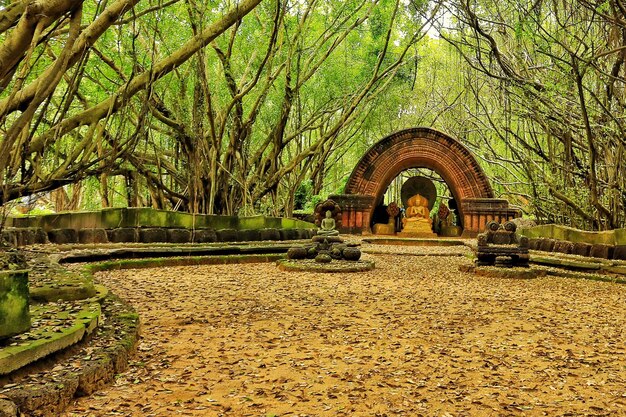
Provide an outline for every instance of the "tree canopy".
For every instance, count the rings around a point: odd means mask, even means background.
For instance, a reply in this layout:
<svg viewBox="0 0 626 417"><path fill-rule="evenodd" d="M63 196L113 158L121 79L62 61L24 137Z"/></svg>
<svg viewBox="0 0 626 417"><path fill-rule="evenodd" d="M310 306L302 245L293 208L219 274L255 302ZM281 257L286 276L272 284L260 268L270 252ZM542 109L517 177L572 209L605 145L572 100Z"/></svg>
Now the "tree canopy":
<svg viewBox="0 0 626 417"><path fill-rule="evenodd" d="M315 195L339 192L357 160L371 144L397 129L412 126L434 126L458 138L478 155L498 192L538 219L597 229L625 227L626 185L623 174L626 35L626 11L621 1L492 0L239 0L208 1L188 0L8 0L0 3L0 175L2 203L48 191L65 193L63 208L127 205L143 205L212 214L290 213Z"/></svg>

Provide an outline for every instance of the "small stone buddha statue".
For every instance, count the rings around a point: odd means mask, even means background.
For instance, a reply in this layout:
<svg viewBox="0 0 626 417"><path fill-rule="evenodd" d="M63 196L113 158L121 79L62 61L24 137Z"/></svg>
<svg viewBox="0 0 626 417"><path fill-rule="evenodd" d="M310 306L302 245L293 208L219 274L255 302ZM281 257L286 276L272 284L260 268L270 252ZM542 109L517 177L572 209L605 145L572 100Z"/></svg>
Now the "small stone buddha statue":
<svg viewBox="0 0 626 417"><path fill-rule="evenodd" d="M339 231L336 230L335 227L336 226L335 221L332 217L332 213L329 209L325 213L325 218L321 220L320 226L320 230L319 228L316 234L326 236L334 236L339 234Z"/></svg>
<svg viewBox="0 0 626 417"><path fill-rule="evenodd" d="M429 216L430 212L428 206L428 199L427 199L419 194L417 194L407 200L408 206L405 212L405 216L402 221L403 225L403 233L432 234L432 221Z"/></svg>

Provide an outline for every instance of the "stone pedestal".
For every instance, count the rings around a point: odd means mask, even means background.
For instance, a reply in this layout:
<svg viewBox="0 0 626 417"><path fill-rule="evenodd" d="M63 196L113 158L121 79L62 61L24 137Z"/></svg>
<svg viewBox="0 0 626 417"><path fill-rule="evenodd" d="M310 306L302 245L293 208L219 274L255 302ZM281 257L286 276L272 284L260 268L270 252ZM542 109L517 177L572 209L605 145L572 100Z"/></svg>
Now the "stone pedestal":
<svg viewBox="0 0 626 417"><path fill-rule="evenodd" d="M528 267L529 257L529 241L527 237L516 235L516 224L508 220L502 225L494 221L490 221L486 226L485 232L478 235L477 244L477 251L476 266L494 266L503 268L518 267Z"/></svg>
<svg viewBox="0 0 626 417"><path fill-rule="evenodd" d="M404 237L432 237L434 238L438 236L432 231L432 227L430 222L426 221L407 221L405 226L399 234L399 236Z"/></svg>
<svg viewBox="0 0 626 417"><path fill-rule="evenodd" d="M342 208L342 220L339 229L340 233L359 234L367 234L371 233L370 226L371 214L374 204L374 196L354 194L343 194L339 195L332 195L328 197L337 203Z"/></svg>
<svg viewBox="0 0 626 417"><path fill-rule="evenodd" d="M0 339L6 338L29 330L30 326L29 303L28 276L28 271L2 271L0 274Z"/></svg>
<svg viewBox="0 0 626 417"><path fill-rule="evenodd" d="M483 198L473 198L469 199L465 199L461 201L461 210L463 217L463 237L476 237L485 227L488 222L495 221L498 223L503 223L517 217L521 217L520 211L509 207L508 201L503 199Z"/></svg>

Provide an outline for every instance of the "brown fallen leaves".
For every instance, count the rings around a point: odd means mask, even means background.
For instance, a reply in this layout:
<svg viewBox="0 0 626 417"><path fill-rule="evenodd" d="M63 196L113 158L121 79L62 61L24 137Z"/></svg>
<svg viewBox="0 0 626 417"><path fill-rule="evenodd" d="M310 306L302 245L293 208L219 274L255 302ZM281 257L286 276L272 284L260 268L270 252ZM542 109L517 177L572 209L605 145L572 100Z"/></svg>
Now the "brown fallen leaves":
<svg viewBox="0 0 626 417"><path fill-rule="evenodd" d="M382 255L366 255L377 263L375 271L355 274L326 274L279 272L273 264L181 267L101 273L98 279L138 308L143 324L143 339L130 370L117 378L115 385L91 397L78 400L64 416L372 416L626 416L626 358L625 354L626 286L551 277L520 281L485 278L459 272L458 266L470 260L460 257Z"/></svg>

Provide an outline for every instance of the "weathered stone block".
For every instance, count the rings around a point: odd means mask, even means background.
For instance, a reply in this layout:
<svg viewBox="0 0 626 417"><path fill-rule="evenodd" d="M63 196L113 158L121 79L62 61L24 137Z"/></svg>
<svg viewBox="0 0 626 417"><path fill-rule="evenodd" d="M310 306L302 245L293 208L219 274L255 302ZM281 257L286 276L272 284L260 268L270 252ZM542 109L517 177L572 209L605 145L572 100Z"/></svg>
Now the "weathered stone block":
<svg viewBox="0 0 626 417"><path fill-rule="evenodd" d="M583 256L589 256L591 249L592 245L584 242L575 242L574 245L573 251L572 253L576 255Z"/></svg>
<svg viewBox="0 0 626 417"><path fill-rule="evenodd" d="M617 246L625 246L626 244L626 229L616 229L612 232L614 232L614 244Z"/></svg>
<svg viewBox="0 0 626 417"><path fill-rule="evenodd" d="M297 231L297 239L308 239L312 236L309 235L309 231L308 229L304 229L300 228L302 229L296 229Z"/></svg>
<svg viewBox="0 0 626 417"><path fill-rule="evenodd" d="M175 228L183 228L188 229L201 228L206 227L205 215L195 215L188 213L173 211L167 211L167 218L163 226Z"/></svg>
<svg viewBox="0 0 626 417"><path fill-rule="evenodd" d="M47 233L41 228L22 228L20 229L14 229L18 247L28 245L49 243Z"/></svg>
<svg viewBox="0 0 626 417"><path fill-rule="evenodd" d="M29 302L28 275L28 271L2 271L0 274L0 339L9 337L13 335L27 331L30 327Z"/></svg>
<svg viewBox="0 0 626 417"><path fill-rule="evenodd" d="M246 229L239 231L239 235L242 241L256 241L260 240L260 234L258 229Z"/></svg>
<svg viewBox="0 0 626 417"><path fill-rule="evenodd" d="M265 228L272 229L279 229L283 227L282 222L283 219L274 217L265 217Z"/></svg>
<svg viewBox="0 0 626 417"><path fill-rule="evenodd" d="M348 247L343 250L343 256L346 260L353 261L358 261L361 256L361 250L355 247Z"/></svg>
<svg viewBox="0 0 626 417"><path fill-rule="evenodd" d="M12 229L11 230L3 229L1 237L3 242L9 245L13 246L17 246L18 244L18 235L17 237L18 232L16 230Z"/></svg>
<svg viewBox="0 0 626 417"><path fill-rule="evenodd" d="M626 245L617 245L614 247L613 258L613 259L618 260L626 260Z"/></svg>
<svg viewBox="0 0 626 417"><path fill-rule="evenodd" d="M124 225L124 217L123 212L119 209L111 208L103 209L100 213L101 221L100 225L106 229L113 229L125 226Z"/></svg>
<svg viewBox="0 0 626 417"><path fill-rule="evenodd" d="M163 228L169 225L168 219L169 215L168 211L162 210L157 210L150 208L137 208L136 211L136 219L138 227L153 228Z"/></svg>
<svg viewBox="0 0 626 417"><path fill-rule="evenodd" d="M116 243L137 242L138 240L138 232L136 228L130 227L123 227L121 228L116 228L107 230L107 235L110 242Z"/></svg>
<svg viewBox="0 0 626 417"><path fill-rule="evenodd" d="M555 240L562 240L569 241L569 235L572 229L567 227L560 227L562 226L551 224L553 225L549 225L550 227L550 234L546 236Z"/></svg>
<svg viewBox="0 0 626 417"><path fill-rule="evenodd" d="M155 228L139 228L139 242L144 243L148 243L167 242L168 237L166 229L157 227Z"/></svg>
<svg viewBox="0 0 626 417"><path fill-rule="evenodd" d="M177 228L167 229L167 241L171 243L189 243L192 237L192 233L190 229Z"/></svg>
<svg viewBox="0 0 626 417"><path fill-rule="evenodd" d="M541 239L537 238L530 238L529 241L529 249L534 250L539 250L541 241Z"/></svg>
<svg viewBox="0 0 626 417"><path fill-rule="evenodd" d="M286 229L302 229L311 228L315 226L314 224L315 218L313 214L305 219L295 218L281 218L281 228Z"/></svg>
<svg viewBox="0 0 626 417"><path fill-rule="evenodd" d="M280 229L279 231L281 239L282 240L296 240L299 238L299 234L297 229Z"/></svg>
<svg viewBox="0 0 626 417"><path fill-rule="evenodd" d="M239 240L239 235L237 230L233 229L221 229L216 232L218 241L223 242L234 242Z"/></svg>
<svg viewBox="0 0 626 417"><path fill-rule="evenodd" d="M555 239L542 239L540 245L539 250L548 252L552 252L554 248L555 243Z"/></svg>
<svg viewBox="0 0 626 417"><path fill-rule="evenodd" d="M210 215L205 216L206 227L211 228L215 230L230 229L239 229L239 219L235 216L226 216Z"/></svg>
<svg viewBox="0 0 626 417"><path fill-rule="evenodd" d="M77 230L86 229L92 229L101 228L101 215L99 211L94 211L90 212L86 211L84 212L74 212L66 214L70 219L70 227Z"/></svg>
<svg viewBox="0 0 626 417"><path fill-rule="evenodd" d="M342 238L338 236L333 236L317 235L312 237L312 241L316 243L322 243L326 241L330 243L343 243L343 239Z"/></svg>
<svg viewBox="0 0 626 417"><path fill-rule="evenodd" d="M218 240L216 231L213 229L195 229L192 233L193 243L210 243L215 242Z"/></svg>
<svg viewBox="0 0 626 417"><path fill-rule="evenodd" d="M573 253L574 246L572 242L564 241L560 240L555 243L554 250L556 252L564 253L565 254L569 254Z"/></svg>
<svg viewBox="0 0 626 417"><path fill-rule="evenodd" d="M306 247L293 247L288 249L287 254L287 258L290 259L306 259L308 252Z"/></svg>
<svg viewBox="0 0 626 417"><path fill-rule="evenodd" d="M91 229L82 229L78 231L78 239L79 243L85 244L102 243L107 243L108 239L107 234L105 229L97 228Z"/></svg>
<svg viewBox="0 0 626 417"><path fill-rule="evenodd" d="M258 230L266 227L266 218L261 215L257 216L243 217L239 218L239 227L242 229L251 229Z"/></svg>
<svg viewBox="0 0 626 417"><path fill-rule="evenodd" d="M44 244L49 243L48 235L43 228L35 228L31 230L34 236L34 243L37 244Z"/></svg>
<svg viewBox="0 0 626 417"><path fill-rule="evenodd" d="M42 217L38 216L26 215L28 216L10 217L8 218L6 224L7 227L20 228L41 227L42 221Z"/></svg>
<svg viewBox="0 0 626 417"><path fill-rule="evenodd" d="M48 237L50 242L56 244L72 244L78 242L78 232L74 229L53 229L48 232Z"/></svg>
<svg viewBox="0 0 626 417"><path fill-rule="evenodd" d="M611 259L613 254L614 247L610 245L602 244L593 244L590 253L591 257L607 259Z"/></svg>
<svg viewBox="0 0 626 417"><path fill-rule="evenodd" d="M266 241L267 240L273 240L277 241L280 240L280 233L277 229L271 228L266 228L259 231L260 235L260 240Z"/></svg>

